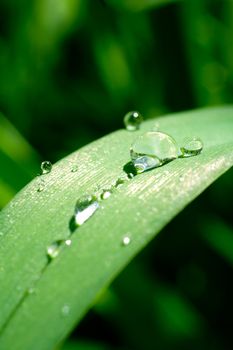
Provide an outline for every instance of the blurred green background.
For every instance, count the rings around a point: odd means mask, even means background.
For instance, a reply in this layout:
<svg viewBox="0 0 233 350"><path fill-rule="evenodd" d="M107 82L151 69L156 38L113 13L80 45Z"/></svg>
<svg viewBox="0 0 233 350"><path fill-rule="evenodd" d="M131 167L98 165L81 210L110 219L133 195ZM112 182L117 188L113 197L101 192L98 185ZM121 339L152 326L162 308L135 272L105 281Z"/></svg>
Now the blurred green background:
<svg viewBox="0 0 233 350"><path fill-rule="evenodd" d="M122 126L123 115L130 110L139 109L146 119L181 110L233 103L233 0L30 0L0 0L0 209L4 206L18 191L40 171L40 161L46 159L54 162L80 147ZM233 238L232 205L233 183L231 170L219 180L181 214L132 262L103 295L63 346L65 350L80 349L88 350L107 349L233 349L232 318L233 309L232 296Z"/></svg>

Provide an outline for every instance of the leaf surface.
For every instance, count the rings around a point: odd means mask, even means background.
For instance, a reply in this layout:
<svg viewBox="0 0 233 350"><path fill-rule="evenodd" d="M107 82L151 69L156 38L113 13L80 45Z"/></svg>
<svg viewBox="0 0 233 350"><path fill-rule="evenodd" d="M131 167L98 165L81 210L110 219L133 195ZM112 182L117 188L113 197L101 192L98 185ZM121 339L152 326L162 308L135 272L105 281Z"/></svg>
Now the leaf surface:
<svg viewBox="0 0 233 350"><path fill-rule="evenodd" d="M43 192L38 192L38 178L29 183L0 214L0 283L1 287L0 300L0 346L1 350L26 350L53 349L72 329L90 307L102 289L106 287L123 268L166 224L218 177L233 165L233 107L223 107L179 113L169 116L146 121L138 132L119 130L86 146L55 164L51 173L43 176L45 186ZM175 160L163 166L137 176L117 188L109 198L100 202L100 209L83 225L71 233L69 226L76 201L81 195L94 193L99 196L102 190L110 188L119 177L125 176L124 167L129 161L129 148L134 139L143 132L153 129L155 123L159 125L159 130L172 135L180 146L186 136L198 136L204 141L204 151L198 156ZM57 258L49 262L46 254L46 247L56 240L62 240L69 237L72 239L72 246L63 248ZM131 244L122 246L122 239L126 234L131 238ZM79 166L77 172L71 172L73 165Z"/></svg>

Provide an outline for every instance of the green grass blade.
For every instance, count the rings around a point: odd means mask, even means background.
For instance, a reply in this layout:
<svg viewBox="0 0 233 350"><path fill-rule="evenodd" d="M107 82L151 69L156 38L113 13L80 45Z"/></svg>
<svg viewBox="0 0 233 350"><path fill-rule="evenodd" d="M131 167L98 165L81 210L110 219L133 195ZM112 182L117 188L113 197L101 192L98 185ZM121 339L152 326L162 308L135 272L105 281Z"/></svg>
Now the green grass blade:
<svg viewBox="0 0 233 350"><path fill-rule="evenodd" d="M139 11L150 9L154 7L157 7L169 4L169 3L173 3L183 1L181 0L143 0L145 1L137 0L107 0L106 2L111 5L119 9L136 12Z"/></svg>
<svg viewBox="0 0 233 350"><path fill-rule="evenodd" d="M207 242L209 246L227 261L232 265L233 263L233 235L232 228L227 226L224 222L220 220L215 218L211 218L211 220L204 220L200 228L201 230L201 235L203 239Z"/></svg>
<svg viewBox="0 0 233 350"><path fill-rule="evenodd" d="M101 207L92 218L72 234L72 245L63 249L56 259L49 264L46 255L46 247L56 240L64 239L70 235L69 222L73 213L75 202L80 195L97 192L114 184L118 177L124 175L123 167L129 160L129 147L137 135L153 128L155 121L151 120L144 123L140 131L134 132L120 130L101 139L83 148L54 165L51 173L44 176L45 182L44 192L37 192L37 179L33 181L23 190L16 197L0 214L0 283L1 287L0 302L0 327L2 331L0 339L0 350L53 349L71 330L86 312L102 289L107 286L131 259L176 215L218 177L233 165L233 107L223 107L181 113L157 119L160 130L169 133L181 144L184 137L196 135L202 138L205 147L201 155L185 159L178 159L164 166L137 176L116 190L112 196L101 203ZM122 237L126 234L130 235L132 242L126 247L122 247ZM71 172L73 164L78 164L78 172Z"/></svg>
<svg viewBox="0 0 233 350"><path fill-rule="evenodd" d="M38 157L36 153L20 134L6 118L0 113L0 191L1 195L0 202L0 207L3 207L13 196L17 192L29 182L35 175L38 170Z"/></svg>
<svg viewBox="0 0 233 350"><path fill-rule="evenodd" d="M61 350L78 350L76 349L85 350L110 350L109 347L106 346L101 344L89 343L84 341L82 342L80 341L76 342L68 341L62 346L63 347L58 349Z"/></svg>

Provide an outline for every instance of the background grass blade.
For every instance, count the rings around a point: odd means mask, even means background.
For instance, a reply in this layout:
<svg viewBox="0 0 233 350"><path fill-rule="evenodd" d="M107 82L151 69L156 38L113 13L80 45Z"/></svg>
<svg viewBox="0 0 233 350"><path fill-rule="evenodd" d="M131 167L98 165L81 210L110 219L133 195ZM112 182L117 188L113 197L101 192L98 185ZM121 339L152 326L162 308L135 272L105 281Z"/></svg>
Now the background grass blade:
<svg viewBox="0 0 233 350"><path fill-rule="evenodd" d="M72 246L63 250L55 260L49 263L46 254L46 247L56 240L70 237L69 224L77 198L81 195L95 192L98 196L103 188L108 188L114 184L119 176L124 176L123 166L129 161L129 147L136 136L154 126L155 121L151 120L144 123L140 131L132 132L121 130L107 136L85 147L59 162L53 168L52 172L44 177L45 183L44 192L37 192L37 179L31 182L0 214L1 243L0 248L0 283L2 287L0 298L0 326L2 330L0 344L2 350L33 349L52 349L69 333L74 325L85 313L101 290L106 287L124 266L176 215L191 201L218 177L233 165L233 107L226 107L186 112L156 120L160 130L171 134L181 146L184 137L198 135L204 142L204 150L200 156L176 160L164 166L143 174L132 179L116 190L109 199L101 203L101 208L91 219L72 234ZM132 242L128 247L122 247L122 237L126 234L130 235ZM78 164L78 172L72 172L71 167Z"/></svg>
<svg viewBox="0 0 233 350"><path fill-rule="evenodd" d="M153 8L154 7L156 7L168 4L178 2L183 0L143 0L145 1L137 0L107 0L107 3L117 8L129 11L140 11Z"/></svg>
<svg viewBox="0 0 233 350"><path fill-rule="evenodd" d="M4 206L13 196L18 191L28 183L35 175L38 170L38 160L39 158L36 153L32 148L20 134L6 118L0 113L0 183L0 194L1 192L0 201L0 208Z"/></svg>
<svg viewBox="0 0 233 350"><path fill-rule="evenodd" d="M225 259L232 265L233 263L233 243L232 228L227 226L224 222L215 218L204 219L201 228L202 237L209 245L214 250L221 256Z"/></svg>

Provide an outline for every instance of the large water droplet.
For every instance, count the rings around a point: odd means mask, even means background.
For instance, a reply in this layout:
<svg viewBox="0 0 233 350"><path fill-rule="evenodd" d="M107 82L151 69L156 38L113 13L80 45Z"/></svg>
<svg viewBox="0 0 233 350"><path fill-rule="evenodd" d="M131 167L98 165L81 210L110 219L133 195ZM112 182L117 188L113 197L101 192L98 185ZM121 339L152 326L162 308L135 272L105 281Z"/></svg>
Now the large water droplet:
<svg viewBox="0 0 233 350"><path fill-rule="evenodd" d="M43 175L51 172L52 168L52 163L49 161L44 161L41 163L41 167L42 173Z"/></svg>
<svg viewBox="0 0 233 350"><path fill-rule="evenodd" d="M92 195L87 195L89 196L84 196L79 199L76 204L75 209L75 213L74 217L76 226L80 226L90 218L95 212L99 207L99 204L96 197Z"/></svg>
<svg viewBox="0 0 233 350"><path fill-rule="evenodd" d="M127 130L132 131L138 130L140 126L143 121L143 117L142 116L138 111L131 111L127 113L124 118L124 123Z"/></svg>
<svg viewBox="0 0 233 350"><path fill-rule="evenodd" d="M170 136L164 133L155 131L151 131L139 136L134 142L131 147L130 151L130 155L133 163L136 169L137 173L141 173L145 171L162 165L178 157L178 147L176 141Z"/></svg>
<svg viewBox="0 0 233 350"><path fill-rule="evenodd" d="M106 189L104 190L103 190L100 196L101 200L103 200L107 199L111 196L112 192L112 189Z"/></svg>
<svg viewBox="0 0 233 350"><path fill-rule="evenodd" d="M194 156L200 154L203 149L203 143L201 139L197 137L193 137L191 138L187 138L184 140L184 144L180 149L181 153L181 157L187 157Z"/></svg>
<svg viewBox="0 0 233 350"><path fill-rule="evenodd" d="M47 247L47 254L50 259L54 259L55 258L59 255L62 242L63 241L56 241L51 244L51 245Z"/></svg>

